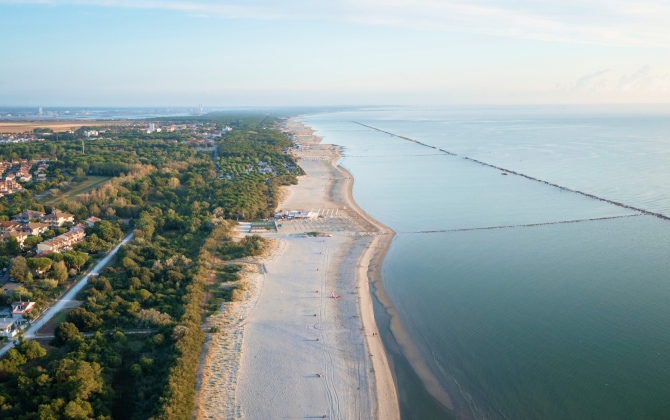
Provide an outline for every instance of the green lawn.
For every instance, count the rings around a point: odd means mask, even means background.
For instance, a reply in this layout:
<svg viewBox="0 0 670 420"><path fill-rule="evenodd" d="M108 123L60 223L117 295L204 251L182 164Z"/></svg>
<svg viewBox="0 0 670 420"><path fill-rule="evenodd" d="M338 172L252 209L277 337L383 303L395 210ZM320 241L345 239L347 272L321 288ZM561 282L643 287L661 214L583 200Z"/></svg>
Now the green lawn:
<svg viewBox="0 0 670 420"><path fill-rule="evenodd" d="M88 176L88 178L81 182L73 182L72 184L73 188L66 192L55 197L47 196L44 201L44 204L51 205L58 203L63 199L69 200L72 199L76 199L77 195L86 193L98 187L105 182L111 179L111 177L105 176Z"/></svg>

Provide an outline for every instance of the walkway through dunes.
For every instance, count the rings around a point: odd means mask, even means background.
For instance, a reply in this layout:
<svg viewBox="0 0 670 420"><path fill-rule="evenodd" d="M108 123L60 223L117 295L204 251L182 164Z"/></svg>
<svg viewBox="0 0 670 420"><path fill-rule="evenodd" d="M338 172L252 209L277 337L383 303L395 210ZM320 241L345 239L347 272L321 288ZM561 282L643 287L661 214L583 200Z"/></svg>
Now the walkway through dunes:
<svg viewBox="0 0 670 420"><path fill-rule="evenodd" d="M616 201L600 197L592 194L569 188L546 181L518 172L501 167L471 158L465 156L462 158L474 162L485 166L496 169L505 173L511 174L523 177L527 179L545 184L562 190L571 192L620 207L632 210L647 215L670 221L670 217L663 214L654 212L624 204ZM450 156L458 156L457 154L402 136L354 121L352 121L356 124L412 142L423 146L438 150Z"/></svg>
<svg viewBox="0 0 670 420"><path fill-rule="evenodd" d="M607 220L641 216L644 214L633 214L629 215L595 218L571 220L566 221L548 222L528 224L508 225L495 226L487 227L465 228L438 230L412 231L400 231L397 233L408 234L431 233L463 232L466 231L487 230L513 228L532 227L550 225L565 224L587 222Z"/></svg>

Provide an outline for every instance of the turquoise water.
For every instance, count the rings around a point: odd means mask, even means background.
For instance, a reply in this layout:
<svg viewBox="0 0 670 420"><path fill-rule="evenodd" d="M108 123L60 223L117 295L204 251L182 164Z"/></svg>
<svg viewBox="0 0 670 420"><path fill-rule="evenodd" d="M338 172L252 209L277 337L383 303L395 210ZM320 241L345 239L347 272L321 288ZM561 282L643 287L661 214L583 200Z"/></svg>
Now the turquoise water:
<svg viewBox="0 0 670 420"><path fill-rule="evenodd" d="M670 245L670 222L515 176L462 159L467 156L557 184L670 216L670 181L666 168L670 146L670 114L663 109L628 110L622 109L501 107L493 109L377 109L310 116L304 119L325 141L345 146L343 164L355 176L354 197L366 211L398 232L383 266L383 284L408 335L444 389L450 394L457 418L498 419L650 419L670 417ZM456 157L354 124L353 120L460 154ZM423 399L403 398L403 417L421 418ZM577 220L582 222L528 227L523 225ZM516 225L499 229L456 231L452 230ZM589 219L632 216L602 220Z"/></svg>

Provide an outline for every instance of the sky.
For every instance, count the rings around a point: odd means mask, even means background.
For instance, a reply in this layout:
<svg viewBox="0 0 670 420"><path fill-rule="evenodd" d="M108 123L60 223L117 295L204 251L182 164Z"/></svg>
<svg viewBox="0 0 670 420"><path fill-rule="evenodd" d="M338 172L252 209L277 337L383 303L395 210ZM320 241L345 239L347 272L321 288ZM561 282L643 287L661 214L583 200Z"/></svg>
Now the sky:
<svg viewBox="0 0 670 420"><path fill-rule="evenodd" d="M629 104L670 102L670 2L662 0L305 0L0 0L0 106L215 106L400 105L493 104Z"/></svg>

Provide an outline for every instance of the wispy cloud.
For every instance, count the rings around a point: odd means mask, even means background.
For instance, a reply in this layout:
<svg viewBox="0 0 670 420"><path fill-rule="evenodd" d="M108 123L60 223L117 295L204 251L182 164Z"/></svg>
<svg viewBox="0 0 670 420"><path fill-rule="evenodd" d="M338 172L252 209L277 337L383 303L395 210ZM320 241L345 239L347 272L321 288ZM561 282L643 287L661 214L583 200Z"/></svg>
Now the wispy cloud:
<svg viewBox="0 0 670 420"><path fill-rule="evenodd" d="M574 87L575 89L582 90L597 88L601 89L605 88L607 83L605 79L601 77L610 71L607 69L592 73L584 76L580 78L575 82Z"/></svg>
<svg viewBox="0 0 670 420"><path fill-rule="evenodd" d="M622 93L626 94L635 93L639 94L644 93L651 93L658 94L670 92L670 75L661 73L654 72L650 65L645 65L630 74L625 74L618 76L614 75L608 70L602 70L585 75L570 83L555 85L558 90L587 93L588 92L599 92Z"/></svg>
<svg viewBox="0 0 670 420"><path fill-rule="evenodd" d="M547 0L539 2L521 2L513 0L332 0L325 2L310 0L244 0L213 1L206 0L0 0L0 4L75 5L143 9L159 9L198 15L216 16L231 19L268 19L337 21L368 25L379 25L437 31L449 31L508 36L555 41L611 45L667 48L670 44L670 33L667 29L667 23L670 19L670 5L664 0L654 0L643 2L624 0Z"/></svg>
<svg viewBox="0 0 670 420"><path fill-rule="evenodd" d="M655 92L670 92L670 75L666 74L656 74L652 72L651 66L645 65L630 75L625 75L621 76L618 87L621 91L644 92L652 91Z"/></svg>

